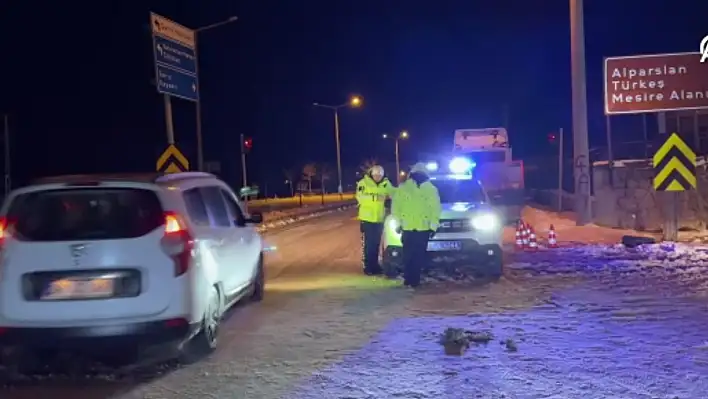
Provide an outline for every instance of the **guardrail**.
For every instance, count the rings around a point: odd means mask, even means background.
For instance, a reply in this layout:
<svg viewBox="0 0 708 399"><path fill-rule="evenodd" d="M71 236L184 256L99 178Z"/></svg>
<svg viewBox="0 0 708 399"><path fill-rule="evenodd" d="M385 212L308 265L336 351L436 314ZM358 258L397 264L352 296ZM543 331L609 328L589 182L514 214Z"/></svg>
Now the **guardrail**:
<svg viewBox="0 0 708 399"><path fill-rule="evenodd" d="M249 200L247 205L251 208L265 208L280 209L300 207L307 205L320 205L333 204L343 202L349 202L355 200L355 193L344 193L342 194L306 195L292 197L259 199L255 200Z"/></svg>
<svg viewBox="0 0 708 399"><path fill-rule="evenodd" d="M264 231L279 227L286 226L306 220L315 218L329 214L333 212L344 211L352 208L356 206L354 202L350 200L350 202L314 207L296 208L292 210L295 212L284 212L279 215L272 215L264 214L265 218L263 224L259 227L259 231ZM273 212L278 214L279 212Z"/></svg>

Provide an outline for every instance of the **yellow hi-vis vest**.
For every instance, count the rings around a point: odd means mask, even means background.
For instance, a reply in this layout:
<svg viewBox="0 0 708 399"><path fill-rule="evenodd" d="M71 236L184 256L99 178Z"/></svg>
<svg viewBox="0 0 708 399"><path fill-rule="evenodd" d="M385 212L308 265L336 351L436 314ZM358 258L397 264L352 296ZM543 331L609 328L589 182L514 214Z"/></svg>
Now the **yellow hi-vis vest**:
<svg viewBox="0 0 708 399"><path fill-rule="evenodd" d="M367 174L357 184L356 195L356 199L358 203L358 217L360 221L375 223L383 223L385 218L385 200L391 197L395 188L387 178L384 178L377 184L372 177Z"/></svg>

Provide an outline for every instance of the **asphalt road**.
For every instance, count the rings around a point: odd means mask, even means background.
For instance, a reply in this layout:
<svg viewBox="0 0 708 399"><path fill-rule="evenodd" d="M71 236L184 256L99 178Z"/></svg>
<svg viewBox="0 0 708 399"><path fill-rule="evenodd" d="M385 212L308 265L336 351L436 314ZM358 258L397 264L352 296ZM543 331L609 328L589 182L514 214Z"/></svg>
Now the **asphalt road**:
<svg viewBox="0 0 708 399"><path fill-rule="evenodd" d="M505 276L500 282L475 286L442 283L412 293L387 280L360 275L358 226L352 209L265 234L268 245L276 249L267 254L267 296L265 302L240 306L231 311L223 326L219 350L210 357L194 365L156 367L147 373L118 379L111 375L73 380L57 378L33 379L12 388L0 389L0 399L72 398L169 399L271 399L406 398L431 399L468 397L491 398L540 397L579 398L708 398L708 388L700 378L708 372L708 363L703 322L708 316L708 254L665 260L662 251L652 260L633 252L604 252L601 245L510 255ZM460 361L443 356L437 337L446 327L492 329L498 338L512 337L519 347L519 354L510 354L497 344L475 350Z"/></svg>
<svg viewBox="0 0 708 399"><path fill-rule="evenodd" d="M266 255L267 277L267 297L263 303L239 306L230 313L223 326L220 347L212 357L197 364L179 368L168 366L157 367L144 375L118 378L112 375L70 380L59 377L35 378L0 389L0 398L11 399L50 397L57 398L195 398L275 398L283 394L289 385L317 368L346 348L341 346L338 337L322 337L316 331L319 325L330 326L359 301L371 302L370 293L392 285L388 281L374 280L360 275L358 225L353 211L345 211L266 233L264 237L271 250ZM344 336L349 336L356 342L349 329L353 328L360 341L368 338L366 325L370 323L372 331L381 326L376 317L354 322L348 319L346 324L334 327ZM313 346L303 345L303 341L319 341L312 354ZM304 359L308 359L306 364L293 364ZM330 346L326 352L320 345Z"/></svg>

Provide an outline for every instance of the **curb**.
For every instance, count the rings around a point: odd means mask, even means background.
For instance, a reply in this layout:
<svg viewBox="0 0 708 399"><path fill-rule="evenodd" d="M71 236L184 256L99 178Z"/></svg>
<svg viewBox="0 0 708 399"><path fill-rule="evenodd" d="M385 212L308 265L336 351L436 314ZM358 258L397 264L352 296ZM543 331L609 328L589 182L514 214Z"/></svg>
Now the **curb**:
<svg viewBox="0 0 708 399"><path fill-rule="evenodd" d="M336 212L344 211L356 206L356 204L351 204L341 205L342 204L318 209L317 211L279 218L275 220L265 222L256 229L260 233L287 226L298 222L315 218Z"/></svg>

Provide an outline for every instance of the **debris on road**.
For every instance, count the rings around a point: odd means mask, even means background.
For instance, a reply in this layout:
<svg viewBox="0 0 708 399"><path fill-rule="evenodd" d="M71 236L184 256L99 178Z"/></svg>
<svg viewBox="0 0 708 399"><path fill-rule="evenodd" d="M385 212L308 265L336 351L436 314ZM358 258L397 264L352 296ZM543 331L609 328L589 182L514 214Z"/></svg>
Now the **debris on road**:
<svg viewBox="0 0 708 399"><path fill-rule="evenodd" d="M510 338L503 341L502 342L502 343L505 347L507 351L512 352L516 352L518 351L518 347L513 339Z"/></svg>
<svg viewBox="0 0 708 399"><path fill-rule="evenodd" d="M447 355L453 355L460 356L464 354L469 347L473 344L477 345L486 344L493 340L494 338L491 332L471 331L459 328L448 327L443 333L440 338L440 344L444 346L446 356Z"/></svg>
<svg viewBox="0 0 708 399"><path fill-rule="evenodd" d="M656 244L656 238L648 237L626 235L622 236L621 243L625 246L629 248L633 248L641 245L652 244Z"/></svg>

